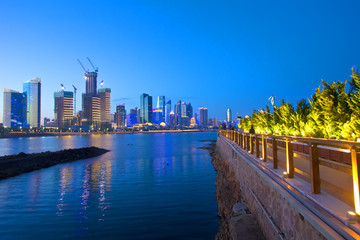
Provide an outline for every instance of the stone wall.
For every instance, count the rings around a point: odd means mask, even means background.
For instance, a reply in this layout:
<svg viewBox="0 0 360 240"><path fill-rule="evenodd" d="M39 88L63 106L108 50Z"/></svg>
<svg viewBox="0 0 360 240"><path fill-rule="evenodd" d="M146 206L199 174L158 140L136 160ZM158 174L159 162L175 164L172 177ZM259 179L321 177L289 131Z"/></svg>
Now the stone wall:
<svg viewBox="0 0 360 240"><path fill-rule="evenodd" d="M229 168L231 172L229 181L232 182L229 186L234 186L231 199L241 199L242 204L246 205L252 214L257 220L266 239L325 239L333 237L332 232L325 227L315 227L309 222L314 222L314 216L306 209L301 209L301 204L297 203L291 196L274 183L272 180L248 160L246 160L247 156L240 153L232 147L230 143L226 141L224 137L219 136L216 146L216 154L219 156L214 159L214 166L218 168ZM222 204L218 202L219 205L224 204L230 205L234 202L228 203L225 200ZM219 209L227 207L225 206L219 206Z"/></svg>

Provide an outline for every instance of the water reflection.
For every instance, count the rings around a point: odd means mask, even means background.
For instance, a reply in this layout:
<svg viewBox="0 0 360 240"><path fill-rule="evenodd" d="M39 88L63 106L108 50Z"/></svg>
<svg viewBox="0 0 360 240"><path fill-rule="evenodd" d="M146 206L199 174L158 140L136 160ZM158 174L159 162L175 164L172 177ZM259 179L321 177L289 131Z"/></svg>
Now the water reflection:
<svg viewBox="0 0 360 240"><path fill-rule="evenodd" d="M206 151L197 149L204 144L197 142L214 138L217 134L166 134L154 134L83 136L11 139L0 139L0 145L4 143L4 148L0 148L0 154L22 151L27 152L53 151L65 148L75 148L89 146L103 147L111 151L99 157L62 164L9 179L0 182L0 238L9 239L20 239L29 238L44 239L51 233L53 239L70 238L107 239L188 239L196 236L196 239L213 239L217 229L217 212L215 198L215 172ZM200 215L198 209L203 209ZM18 145L22 148L13 148Z"/></svg>
<svg viewBox="0 0 360 240"><path fill-rule="evenodd" d="M63 214L63 208L65 205L64 200L66 193L71 191L71 187L73 182L73 167L65 167L60 170L60 171L59 194L60 192L57 204L57 214L58 216L62 216Z"/></svg>

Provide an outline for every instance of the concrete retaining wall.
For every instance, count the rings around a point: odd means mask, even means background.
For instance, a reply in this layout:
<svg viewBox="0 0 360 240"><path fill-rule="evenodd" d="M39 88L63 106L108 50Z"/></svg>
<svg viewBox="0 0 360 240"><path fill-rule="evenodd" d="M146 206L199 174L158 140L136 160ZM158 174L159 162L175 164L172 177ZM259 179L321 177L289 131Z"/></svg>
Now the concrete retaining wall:
<svg viewBox="0 0 360 240"><path fill-rule="evenodd" d="M233 194L239 194L242 200L256 218L263 232L264 236L268 239L337 239L341 238L338 234L320 220L297 200L293 197L278 184L274 181L260 169L251 161L250 157L236 149L226 138L219 136L216 146L216 153L222 156L220 161L229 166L234 173L235 181L239 183L240 187L240 191Z"/></svg>

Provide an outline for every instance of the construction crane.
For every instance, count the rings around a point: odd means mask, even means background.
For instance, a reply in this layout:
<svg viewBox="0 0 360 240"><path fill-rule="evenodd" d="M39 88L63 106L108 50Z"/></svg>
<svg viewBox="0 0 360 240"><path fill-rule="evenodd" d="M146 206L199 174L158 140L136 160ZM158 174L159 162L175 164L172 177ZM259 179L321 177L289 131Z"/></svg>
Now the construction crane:
<svg viewBox="0 0 360 240"><path fill-rule="evenodd" d="M85 72L86 73L88 73L88 69L87 71L79 59L77 59L79 63Z"/></svg>
<svg viewBox="0 0 360 240"><path fill-rule="evenodd" d="M95 68L93 64L89 58L87 57L88 60L95 71L96 72L98 72L98 68L97 67Z"/></svg>
<svg viewBox="0 0 360 240"><path fill-rule="evenodd" d="M74 114L76 117L76 94L77 88L73 85L72 85L74 89Z"/></svg>

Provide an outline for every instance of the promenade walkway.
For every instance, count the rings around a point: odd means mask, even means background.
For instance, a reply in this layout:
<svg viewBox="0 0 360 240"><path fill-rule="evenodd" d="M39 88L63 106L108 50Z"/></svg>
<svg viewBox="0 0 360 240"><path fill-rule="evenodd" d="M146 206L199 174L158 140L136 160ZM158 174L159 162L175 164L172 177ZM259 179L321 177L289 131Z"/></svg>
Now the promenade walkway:
<svg viewBox="0 0 360 240"><path fill-rule="evenodd" d="M343 229L348 228L360 235L360 225L358 220L360 212L359 181L360 143L349 141L330 140L309 138L301 138L286 136L278 136L262 134L253 134L222 130L219 134L227 138L237 149L256 161L266 169L274 174L275 178L280 179L288 184L289 188L295 192L299 193L313 204L320 208L341 224Z"/></svg>

